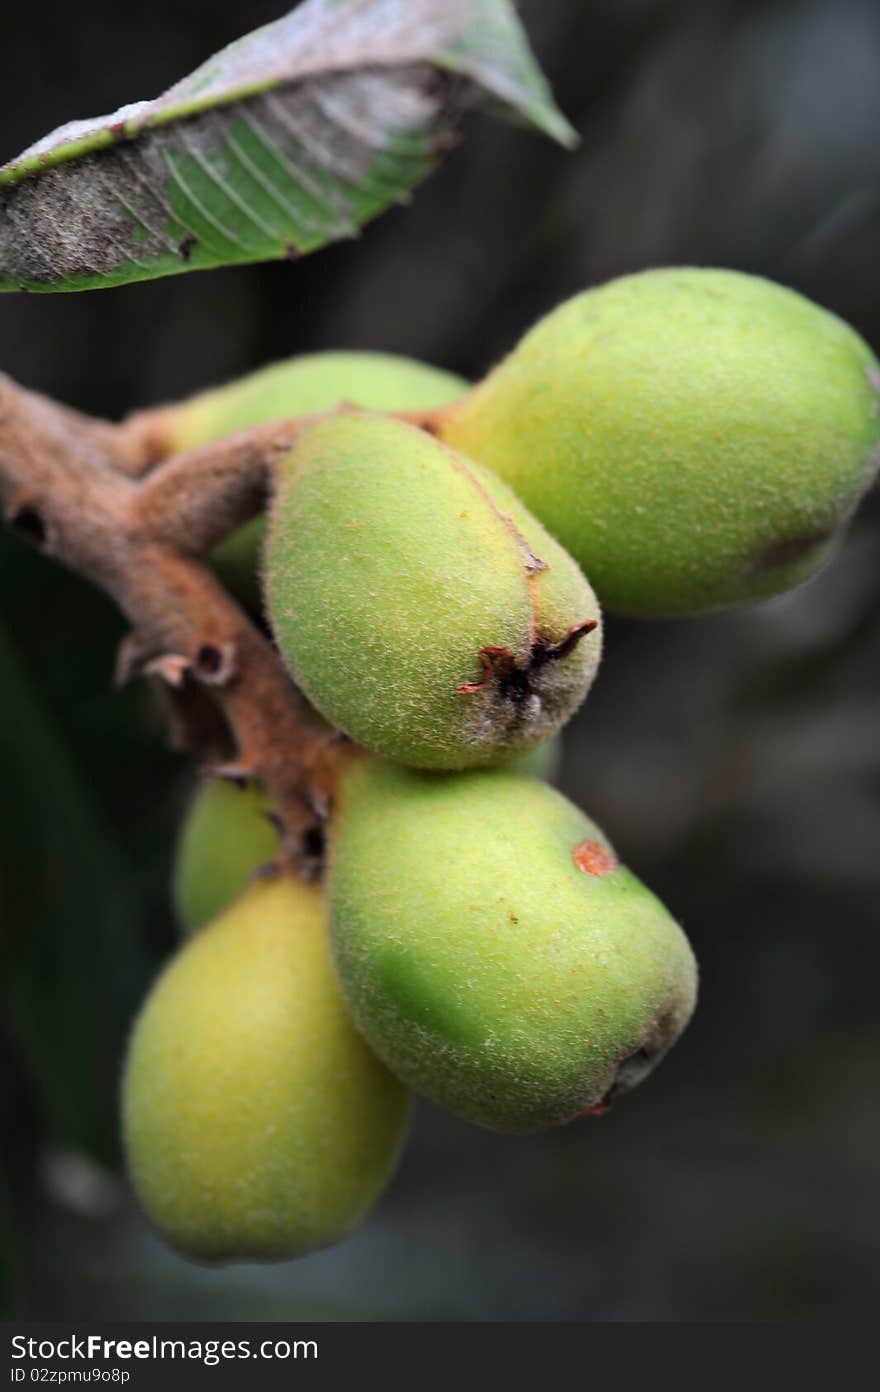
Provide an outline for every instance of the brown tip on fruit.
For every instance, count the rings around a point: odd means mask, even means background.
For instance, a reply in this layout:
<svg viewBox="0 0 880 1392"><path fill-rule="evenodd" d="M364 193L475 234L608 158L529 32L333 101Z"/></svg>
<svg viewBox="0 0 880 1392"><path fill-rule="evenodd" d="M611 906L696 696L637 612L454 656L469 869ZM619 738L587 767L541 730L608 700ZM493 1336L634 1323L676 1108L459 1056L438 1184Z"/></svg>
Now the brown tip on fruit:
<svg viewBox="0 0 880 1392"><path fill-rule="evenodd" d="M616 857L598 842L588 839L575 846L572 851L572 857L576 867L585 873L596 876L601 876L616 870L618 863Z"/></svg>
<svg viewBox="0 0 880 1392"><path fill-rule="evenodd" d="M547 664L568 656L582 639L598 627L598 620L587 620L572 627L558 643L551 643L544 637L537 638L531 647L527 667L518 667L515 655L508 647L484 646L478 654L483 674L481 680L460 685L455 689L461 694L472 694L485 689L496 681L505 696L516 702L521 702L531 693L533 674Z"/></svg>
<svg viewBox="0 0 880 1392"><path fill-rule="evenodd" d="M552 644L548 643L546 639L539 639L535 644L532 650L532 666L538 666L564 658L575 648L580 641L598 627L598 620L587 620L572 627L559 642Z"/></svg>
<svg viewBox="0 0 880 1392"><path fill-rule="evenodd" d="M489 686L494 678L501 677L512 669L515 664L515 655L508 647L484 647L479 651L478 656L483 671L483 675L480 681L461 684L456 689L459 694L472 694Z"/></svg>

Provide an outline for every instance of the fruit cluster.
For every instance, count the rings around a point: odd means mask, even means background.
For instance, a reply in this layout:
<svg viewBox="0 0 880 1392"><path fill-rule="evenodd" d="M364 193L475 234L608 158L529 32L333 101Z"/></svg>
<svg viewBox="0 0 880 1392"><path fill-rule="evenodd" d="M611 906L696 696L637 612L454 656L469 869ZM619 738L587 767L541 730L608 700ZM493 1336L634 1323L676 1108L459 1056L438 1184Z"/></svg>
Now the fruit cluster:
<svg viewBox="0 0 880 1392"><path fill-rule="evenodd" d="M363 353L298 359L177 407L171 417L179 449L276 417L329 413L305 427L280 471L267 522L246 527L215 555L219 572L248 599L261 569L268 625L290 674L323 718L347 737L328 827L324 883L259 871L278 850L265 792L209 782L199 791L182 834L174 889L186 941L154 987L134 1028L124 1077L124 1128L131 1175L146 1210L173 1247L198 1260L290 1258L337 1240L368 1211L394 1168L413 1089L478 1125L522 1133L607 1109L611 1097L639 1083L681 1034L695 1005L696 967L687 939L664 907L618 860L602 830L547 783L556 735L587 694L600 659L603 605L635 615L679 615L759 599L804 581L831 555L876 466L880 436L880 372L868 348L848 326L788 289L721 270L662 270L625 278L576 297L551 314L476 388L422 365ZM405 419L421 411L430 430Z"/></svg>

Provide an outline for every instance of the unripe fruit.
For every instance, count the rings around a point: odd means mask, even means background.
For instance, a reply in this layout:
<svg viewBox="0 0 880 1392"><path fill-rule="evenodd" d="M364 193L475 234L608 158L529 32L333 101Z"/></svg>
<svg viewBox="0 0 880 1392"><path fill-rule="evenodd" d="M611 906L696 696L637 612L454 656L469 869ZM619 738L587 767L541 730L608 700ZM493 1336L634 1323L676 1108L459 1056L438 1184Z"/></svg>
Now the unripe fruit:
<svg viewBox="0 0 880 1392"><path fill-rule="evenodd" d="M272 807L264 792L254 784L244 788L216 779L205 779L192 801L180 834L174 871L173 896L177 917L184 931L190 933L214 919L247 885L256 871L273 860L278 850L278 834L268 818Z"/></svg>
<svg viewBox="0 0 880 1392"><path fill-rule="evenodd" d="M693 1012L697 970L686 938L660 902L618 861L602 832L561 794L536 780L502 771L447 776L416 773L362 757L347 772L331 831L330 902L334 958L357 1024L378 1055L410 1086L473 1122L499 1130L528 1131L558 1124L606 1106L612 1095L639 1083L676 1040Z"/></svg>
<svg viewBox="0 0 880 1392"><path fill-rule="evenodd" d="M576 709L593 679L600 653L600 618L594 594L574 562L491 472L451 452L415 426L379 416L352 414L314 424L303 433L281 472L272 504L266 556L268 606L278 647L300 687L323 715L356 741L385 756L424 768L464 768L501 762L551 736Z"/></svg>
<svg viewBox="0 0 880 1392"><path fill-rule="evenodd" d="M123 1089L124 1138L132 1181L146 1212L172 1247L198 1261L273 1260L299 1256L339 1240L362 1218L379 1195L395 1163L407 1115L407 1094L356 1034L334 978L327 942L324 897L320 890L288 877L255 884L221 917L188 941L159 978L140 1013L129 1047Z"/></svg>
<svg viewBox="0 0 880 1392"><path fill-rule="evenodd" d="M271 365L218 388L211 389L170 408L165 424L173 453L212 442L241 430L290 416L325 412L346 404L377 411L426 410L454 400L465 393L469 385L462 379L441 369L397 355L363 351L328 351L294 357Z"/></svg>
<svg viewBox="0 0 880 1392"><path fill-rule="evenodd" d="M440 420L441 437L501 475L587 571L604 605L633 614L684 614L762 598L796 585L814 573L833 553L851 513L876 470L880 435L880 368L867 346L847 324L792 291L759 278L727 271L688 268L645 271L574 297L537 324L497 369Z"/></svg>
<svg viewBox="0 0 880 1392"><path fill-rule="evenodd" d="M178 452L213 442L235 432L283 418L333 410L344 403L379 411L429 410L455 400L467 390L467 382L443 370L393 354L355 351L329 351L299 356L270 365L239 380L198 395L169 409L165 421L169 451ZM246 524L214 550L213 561L228 587L255 607L259 607L259 558L264 532L264 520L261 516Z"/></svg>

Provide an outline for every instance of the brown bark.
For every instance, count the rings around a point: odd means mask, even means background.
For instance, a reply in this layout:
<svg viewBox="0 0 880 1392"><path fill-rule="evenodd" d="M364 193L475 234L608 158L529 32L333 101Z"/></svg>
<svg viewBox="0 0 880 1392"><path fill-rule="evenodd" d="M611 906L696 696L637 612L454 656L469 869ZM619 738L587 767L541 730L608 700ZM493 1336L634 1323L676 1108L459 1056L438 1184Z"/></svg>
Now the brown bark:
<svg viewBox="0 0 880 1392"><path fill-rule="evenodd" d="M271 644L225 590L200 557L266 505L274 469L309 418L264 426L171 458L163 458L163 412L143 413L118 427L90 419L0 378L0 506L7 521L46 552L109 592L133 626L120 654L117 676L121 681L140 672L164 684L173 742L213 761L226 743L232 756L217 771L227 776L259 779L274 802L282 829L282 858L305 870L332 790L332 752L339 739L310 712Z"/></svg>

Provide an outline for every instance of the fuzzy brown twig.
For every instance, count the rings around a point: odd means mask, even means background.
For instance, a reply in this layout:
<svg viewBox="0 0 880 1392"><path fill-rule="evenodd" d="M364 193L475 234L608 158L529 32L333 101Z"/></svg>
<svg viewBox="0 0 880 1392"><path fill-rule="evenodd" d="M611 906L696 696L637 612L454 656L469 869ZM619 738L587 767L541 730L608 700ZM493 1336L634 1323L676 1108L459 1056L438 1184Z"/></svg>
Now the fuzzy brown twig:
<svg viewBox="0 0 880 1392"><path fill-rule="evenodd" d="M118 427L90 419L0 377L0 506L7 521L43 550L109 592L130 621L133 629L120 652L118 679L144 673L164 685L174 744L215 760L226 729L232 757L217 771L226 776L257 779L266 787L281 821L283 858L303 870L331 790L330 751L334 737L314 717L289 678L274 648L225 590L200 557L266 504L274 468L309 417L257 428L201 449L164 459L163 412L143 413Z"/></svg>

